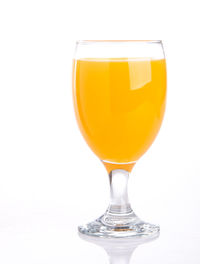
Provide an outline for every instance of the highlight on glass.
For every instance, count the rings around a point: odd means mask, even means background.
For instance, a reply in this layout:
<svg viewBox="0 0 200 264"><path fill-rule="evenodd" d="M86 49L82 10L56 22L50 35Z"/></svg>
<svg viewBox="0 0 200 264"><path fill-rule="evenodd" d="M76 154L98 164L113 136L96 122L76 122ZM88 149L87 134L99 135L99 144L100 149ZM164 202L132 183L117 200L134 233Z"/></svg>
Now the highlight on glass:
<svg viewBox="0 0 200 264"><path fill-rule="evenodd" d="M77 41L76 46L73 64L73 98L76 118L81 132L88 145L101 161L104 165L109 175L110 187L110 203L105 213L97 219L89 223L79 227L79 231L84 234L95 236L108 237L123 237L149 235L156 235L159 231L159 226L145 222L138 217L133 211L128 198L127 187L129 175L139 158L146 152L153 142L158 132L162 122L166 103L166 64L162 42L158 40L139 41L135 40L113 41L87 41Z"/></svg>

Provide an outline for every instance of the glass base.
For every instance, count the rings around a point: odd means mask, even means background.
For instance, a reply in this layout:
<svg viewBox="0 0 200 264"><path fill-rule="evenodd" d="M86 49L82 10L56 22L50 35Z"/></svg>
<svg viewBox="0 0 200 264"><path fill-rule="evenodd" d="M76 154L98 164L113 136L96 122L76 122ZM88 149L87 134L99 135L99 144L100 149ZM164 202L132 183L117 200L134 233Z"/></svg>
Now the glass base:
<svg viewBox="0 0 200 264"><path fill-rule="evenodd" d="M107 213L96 220L87 224L84 226L79 226L78 229L80 233L91 236L100 237L106 237L117 238L126 237L147 236L151 236L153 237L159 234L160 229L159 226L147 223L142 221L132 212L130 214L122 215L107 214Z"/></svg>

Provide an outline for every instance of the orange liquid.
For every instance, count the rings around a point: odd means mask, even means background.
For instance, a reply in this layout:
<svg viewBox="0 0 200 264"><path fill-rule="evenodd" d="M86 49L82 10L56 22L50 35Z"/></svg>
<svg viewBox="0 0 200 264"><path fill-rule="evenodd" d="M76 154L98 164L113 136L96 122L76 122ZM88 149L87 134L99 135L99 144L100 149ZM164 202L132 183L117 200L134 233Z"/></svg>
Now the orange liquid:
<svg viewBox="0 0 200 264"><path fill-rule="evenodd" d="M158 132L164 115L166 96L166 66L164 58L160 60L142 59L131 59L122 58L118 59L83 59L74 61L74 102L76 115L80 129L86 141L95 154L102 160L119 163L124 163L136 161L142 156L152 143Z"/></svg>

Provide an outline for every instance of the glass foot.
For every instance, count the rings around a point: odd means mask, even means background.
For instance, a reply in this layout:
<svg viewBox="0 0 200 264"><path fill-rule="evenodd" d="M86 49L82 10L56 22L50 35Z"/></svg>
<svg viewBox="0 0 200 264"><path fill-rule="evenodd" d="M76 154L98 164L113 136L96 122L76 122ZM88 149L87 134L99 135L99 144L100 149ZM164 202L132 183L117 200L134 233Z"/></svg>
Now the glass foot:
<svg viewBox="0 0 200 264"><path fill-rule="evenodd" d="M153 236L159 235L158 234L160 230L159 226L153 225L142 221L133 213L131 213L127 218L127 214L124 218L121 214L120 216L120 220L115 217L117 216L111 215L106 215L106 214L96 220L78 228L79 232L86 235L100 237L109 237L116 238L127 237L146 236L150 236L155 237Z"/></svg>

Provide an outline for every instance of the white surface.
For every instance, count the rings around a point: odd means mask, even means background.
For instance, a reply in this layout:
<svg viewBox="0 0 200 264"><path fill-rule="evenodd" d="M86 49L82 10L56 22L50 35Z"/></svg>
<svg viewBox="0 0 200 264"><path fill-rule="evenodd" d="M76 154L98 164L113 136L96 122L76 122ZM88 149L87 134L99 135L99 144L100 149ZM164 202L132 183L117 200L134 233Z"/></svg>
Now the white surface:
<svg viewBox="0 0 200 264"><path fill-rule="evenodd" d="M77 225L99 216L106 208L109 197L108 181L105 169L89 149L79 133L73 113L71 89L71 71L75 40L80 39L162 39L167 57L168 77L168 103L165 119L161 130L154 144L135 167L130 182L130 199L136 212L142 219L161 224L161 236L157 241L138 247L131 260L135 263L190 263L195 264L200 262L199 246L200 234L200 194L199 190L200 180L199 140L200 130L199 120L200 108L199 100L200 96L199 64L200 60L199 15L198 1L162 1L158 0L122 1L107 0L97 1L92 0L56 1L8 1L0 1L0 251L0 263L18 263L107 263L107 257L104 251L96 246L80 240L75 233Z"/></svg>

